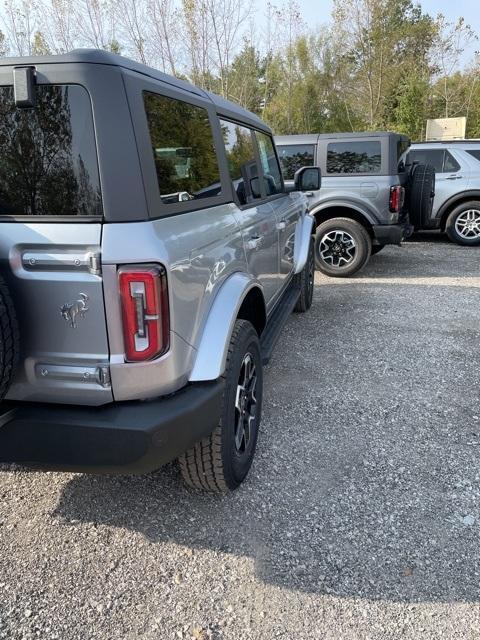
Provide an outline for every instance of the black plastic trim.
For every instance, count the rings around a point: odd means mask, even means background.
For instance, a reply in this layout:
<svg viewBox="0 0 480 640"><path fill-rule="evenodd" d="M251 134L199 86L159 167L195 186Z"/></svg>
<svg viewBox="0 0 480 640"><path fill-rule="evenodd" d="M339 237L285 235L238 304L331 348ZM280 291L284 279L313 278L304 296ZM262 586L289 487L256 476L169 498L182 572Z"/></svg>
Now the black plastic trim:
<svg viewBox="0 0 480 640"><path fill-rule="evenodd" d="M173 460L200 440L210 434L219 422L221 398L223 383L219 381L191 384L172 396L146 401L115 403L100 407L86 407L66 405L52 405L32 403L2 403L0 415L0 462L17 463L48 469L100 473L144 473L152 471Z"/></svg>
<svg viewBox="0 0 480 640"><path fill-rule="evenodd" d="M404 235L404 230L403 226L399 224L400 225L372 225L373 232L375 237L381 245L392 244L400 244L403 239Z"/></svg>

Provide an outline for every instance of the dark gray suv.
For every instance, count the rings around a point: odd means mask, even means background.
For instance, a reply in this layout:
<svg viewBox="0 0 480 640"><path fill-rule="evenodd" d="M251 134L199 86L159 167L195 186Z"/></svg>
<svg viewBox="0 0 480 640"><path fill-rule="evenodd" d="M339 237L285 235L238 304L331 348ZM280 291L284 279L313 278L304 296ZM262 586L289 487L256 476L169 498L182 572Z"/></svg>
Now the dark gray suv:
<svg viewBox="0 0 480 640"><path fill-rule="evenodd" d="M363 267L372 253L376 253L388 244L400 244L411 232L412 228L409 222L409 211L423 211L422 215L427 215L432 206L434 188L434 171L429 167L417 165L413 173L398 161L411 145L409 139L405 136L389 132L368 132L364 133L342 133L281 136L275 138L285 180L292 181L297 170L306 165L318 165L322 172L322 189L308 192L310 211L317 223L315 250L317 269L330 276L349 276Z"/></svg>

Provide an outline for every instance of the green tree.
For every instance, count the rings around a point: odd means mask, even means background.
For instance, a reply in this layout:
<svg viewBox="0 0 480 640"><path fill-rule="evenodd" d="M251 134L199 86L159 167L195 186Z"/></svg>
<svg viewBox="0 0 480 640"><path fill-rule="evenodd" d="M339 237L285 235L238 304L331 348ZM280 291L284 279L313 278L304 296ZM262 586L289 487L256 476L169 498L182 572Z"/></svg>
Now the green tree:
<svg viewBox="0 0 480 640"><path fill-rule="evenodd" d="M407 73L414 71L417 76L428 75L428 55L436 34L436 25L433 19L422 12L421 7L410 0L335 0L334 21L333 27L344 47L344 54L340 57L339 74L345 96L352 110L362 114L368 128L384 128L391 118L387 106L391 102L390 95L398 95L398 86Z"/></svg>

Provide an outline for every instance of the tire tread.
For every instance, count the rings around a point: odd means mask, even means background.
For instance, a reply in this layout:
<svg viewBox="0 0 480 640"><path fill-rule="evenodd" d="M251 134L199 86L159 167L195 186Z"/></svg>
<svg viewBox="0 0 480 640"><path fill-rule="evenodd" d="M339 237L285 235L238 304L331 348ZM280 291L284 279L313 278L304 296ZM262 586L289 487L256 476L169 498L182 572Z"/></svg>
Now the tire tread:
<svg viewBox="0 0 480 640"><path fill-rule="evenodd" d="M181 474L185 483L192 488L200 490L218 493L225 493L229 491L229 487L225 478L222 456L222 418L210 436L203 439L178 458ZM221 403L220 412L223 417L226 394L225 390L226 376L230 362L233 357L241 332L253 329L251 323L245 320L237 320L235 324L227 354L225 373L221 376L224 386Z"/></svg>

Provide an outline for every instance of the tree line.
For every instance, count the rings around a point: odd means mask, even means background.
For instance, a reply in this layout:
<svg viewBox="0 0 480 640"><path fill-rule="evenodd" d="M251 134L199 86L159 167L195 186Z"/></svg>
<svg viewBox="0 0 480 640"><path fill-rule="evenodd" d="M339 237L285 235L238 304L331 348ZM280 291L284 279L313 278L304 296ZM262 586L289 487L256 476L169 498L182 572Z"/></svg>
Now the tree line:
<svg viewBox="0 0 480 640"><path fill-rule="evenodd" d="M480 137L480 63L476 53L471 60L464 60L478 36L462 18L451 24L442 15L430 16L413 0L335 0L331 19L318 13L318 26L306 25L296 0L266 2L263 9L251 0L6 0L1 11L0 55L36 55L65 52L78 47L93 47L120 53L192 82L238 103L261 116L278 134L391 129L419 140L424 138L427 118L467 116L467 137Z"/></svg>

